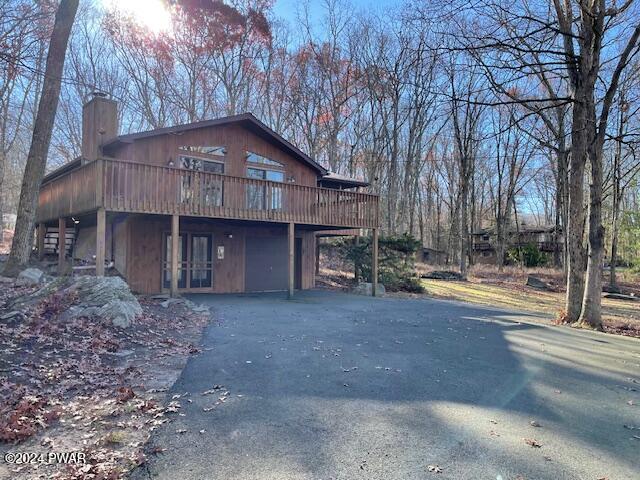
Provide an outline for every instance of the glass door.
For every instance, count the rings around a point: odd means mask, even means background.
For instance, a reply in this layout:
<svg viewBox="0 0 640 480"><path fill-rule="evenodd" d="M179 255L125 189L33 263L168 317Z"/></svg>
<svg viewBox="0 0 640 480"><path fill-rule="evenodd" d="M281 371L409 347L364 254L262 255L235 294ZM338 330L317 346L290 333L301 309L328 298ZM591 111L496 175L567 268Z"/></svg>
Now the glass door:
<svg viewBox="0 0 640 480"><path fill-rule="evenodd" d="M191 234L191 250L189 270L190 274L189 279L190 288L208 288L212 287L213 274L212 269L213 265L212 258L212 234Z"/></svg>
<svg viewBox="0 0 640 480"><path fill-rule="evenodd" d="M178 256L179 260L178 265L178 288L186 288L187 252L187 235L179 235L178 250ZM163 262L163 288L170 288L171 284L171 234L166 234L165 236Z"/></svg>

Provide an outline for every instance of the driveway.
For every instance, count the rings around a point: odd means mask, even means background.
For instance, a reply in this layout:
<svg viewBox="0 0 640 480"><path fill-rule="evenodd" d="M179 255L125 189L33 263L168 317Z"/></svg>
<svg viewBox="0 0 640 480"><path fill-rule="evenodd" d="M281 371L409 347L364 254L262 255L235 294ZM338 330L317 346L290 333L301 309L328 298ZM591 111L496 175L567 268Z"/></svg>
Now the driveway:
<svg viewBox="0 0 640 480"><path fill-rule="evenodd" d="M151 443L167 451L151 456L146 469L137 471L134 477L168 479L499 479L590 479L628 480L640 478L640 429L640 398L640 340L530 323L531 316L451 302L422 299L372 298L318 291L302 292L291 302L280 294L190 297L211 306L217 321L205 331L203 353L191 359L170 394L181 394L182 414L158 430ZM230 393L224 402L207 411L226 390ZM201 395L216 385L225 387L212 394ZM429 466L438 466L443 473L429 472Z"/></svg>

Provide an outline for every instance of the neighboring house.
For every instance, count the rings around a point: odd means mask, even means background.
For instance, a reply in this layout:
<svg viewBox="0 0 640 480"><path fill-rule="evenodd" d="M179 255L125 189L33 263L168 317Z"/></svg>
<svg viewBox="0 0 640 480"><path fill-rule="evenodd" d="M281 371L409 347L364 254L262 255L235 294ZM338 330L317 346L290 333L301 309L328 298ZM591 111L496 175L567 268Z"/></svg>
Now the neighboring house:
<svg viewBox="0 0 640 480"><path fill-rule="evenodd" d="M372 229L375 241L378 235L378 196L357 191L368 183L332 174L249 113L126 135L117 136L117 103L97 94L83 107L82 156L47 175L42 184L37 215L39 252L45 253L53 238L62 266L65 262L65 252L79 263L95 264L96 274L103 275L105 266L113 266L128 282L133 290L142 293L177 292L240 292L306 289L314 287L316 232L349 229ZM57 237L67 238L67 249L58 248Z"/></svg>
<svg viewBox="0 0 640 480"><path fill-rule="evenodd" d="M429 247L424 247L418 250L416 254L416 261L432 265L443 265L446 261L446 252L441 250L436 249Z"/></svg>
<svg viewBox="0 0 640 480"><path fill-rule="evenodd" d="M563 247L563 237L561 232L556 233L556 226L531 226L523 224L518 228L510 227L507 233L506 249L533 244L542 252L552 254L557 250L562 253ZM494 229L483 229L473 233L473 243L472 247L474 262L484 264L497 264L497 236Z"/></svg>

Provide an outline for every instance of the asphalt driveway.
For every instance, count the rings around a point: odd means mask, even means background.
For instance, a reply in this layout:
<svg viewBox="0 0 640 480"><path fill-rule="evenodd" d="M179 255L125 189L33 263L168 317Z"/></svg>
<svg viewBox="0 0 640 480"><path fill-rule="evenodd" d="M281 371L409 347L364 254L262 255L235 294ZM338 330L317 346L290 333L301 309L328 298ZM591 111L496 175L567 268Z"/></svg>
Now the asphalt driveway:
<svg viewBox="0 0 640 480"><path fill-rule="evenodd" d="M191 359L170 393L180 395L183 415L158 430L151 443L167 451L150 457L147 467L136 472L136 478L185 479L528 479L591 479L628 480L640 478L640 340L528 323L532 317L451 302L419 299L372 298L316 291L301 293L291 302L279 294L231 296L191 296L195 300L211 305L217 321L205 332L203 353ZM215 401L227 391L229 396L216 407ZM428 466L438 466L443 473L430 472ZM218 386L213 394L201 393Z"/></svg>

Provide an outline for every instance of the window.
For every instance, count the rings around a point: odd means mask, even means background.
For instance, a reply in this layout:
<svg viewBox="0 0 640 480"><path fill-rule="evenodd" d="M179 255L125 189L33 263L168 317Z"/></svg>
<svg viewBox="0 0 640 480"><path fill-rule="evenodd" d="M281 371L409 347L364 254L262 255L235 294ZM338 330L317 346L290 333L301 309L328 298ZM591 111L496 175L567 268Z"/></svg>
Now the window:
<svg viewBox="0 0 640 480"><path fill-rule="evenodd" d="M182 155L180 158L180 164L183 169L192 171L195 173L187 173L182 175L181 192L181 200L183 203L192 202L199 202L204 206L222 206L223 202L223 188L224 186L222 178L205 175L200 175L194 172L200 172L220 174L224 174L224 163L219 161L207 160L202 158Z"/></svg>
<svg viewBox="0 0 640 480"><path fill-rule="evenodd" d="M265 209L277 210L282 208L283 200L283 192L281 187L271 184L256 183L247 185L247 208L260 210ZM256 179L267 180L274 182L284 182L284 172L272 170L253 168L247 168L247 177Z"/></svg>
<svg viewBox="0 0 640 480"><path fill-rule="evenodd" d="M226 148L222 146L180 146L179 149L184 151L189 152L203 153L208 155L225 157L226 152Z"/></svg>
<svg viewBox="0 0 640 480"><path fill-rule="evenodd" d="M284 165L281 163L263 156L252 152L247 152L247 162L264 165L274 166L277 167L284 168Z"/></svg>

